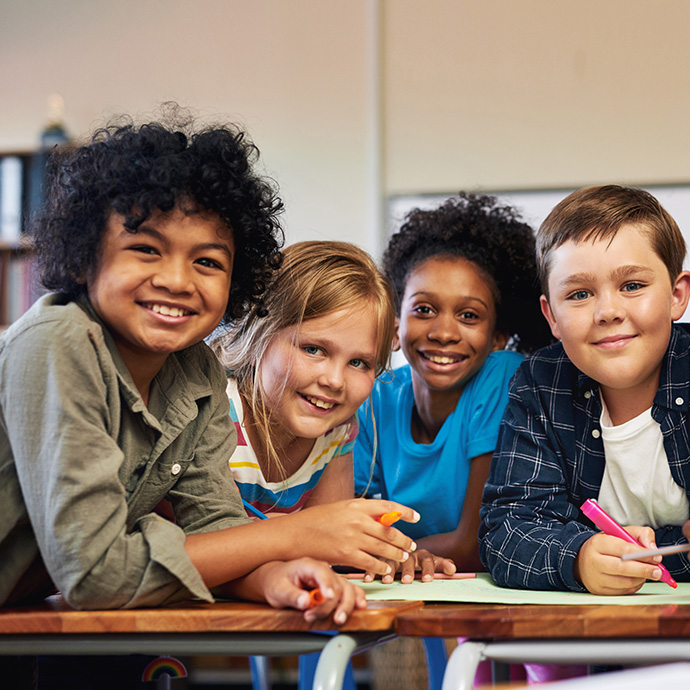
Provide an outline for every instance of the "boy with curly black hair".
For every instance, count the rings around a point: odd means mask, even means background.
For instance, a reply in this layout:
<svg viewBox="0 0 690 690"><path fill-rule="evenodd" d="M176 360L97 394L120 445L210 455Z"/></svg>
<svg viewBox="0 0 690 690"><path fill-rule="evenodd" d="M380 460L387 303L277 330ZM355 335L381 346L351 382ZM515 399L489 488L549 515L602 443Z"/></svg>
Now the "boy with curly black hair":
<svg viewBox="0 0 690 690"><path fill-rule="evenodd" d="M332 573L326 564L306 558L292 562L288 523L268 525L249 522L226 462L237 442L230 416L223 370L203 340L222 322L231 322L260 298L277 265L283 235L277 218L283 207L272 184L252 170L259 151L235 126L216 126L198 130L177 111L170 125L121 123L99 130L88 144L54 156L47 206L34 231L45 286L54 291L42 298L0 339L0 604L26 602L58 590L76 608L108 608L158 605L193 596L212 601L212 587L240 596L303 609L308 620L332 613L341 620L356 606L365 606L363 593ZM176 523L155 515L155 506L167 495L173 507ZM307 589L320 586L327 601L310 611Z"/></svg>
<svg viewBox="0 0 690 690"><path fill-rule="evenodd" d="M409 363L376 383L370 400L360 410L360 431L354 451L356 492L397 501L417 510L421 517L419 523L402 525L399 529L415 539L419 549L400 566L403 582L412 581L415 569L422 571L422 580L431 580L435 571L454 572L456 566L464 570L480 570L477 542L481 497L507 396L509 380L524 357L520 354L550 341L540 312L532 231L511 208L500 205L494 197L461 193L433 210L414 209L390 241L384 256L384 268L392 283L396 297L397 327L396 346L401 349ZM509 340L518 351L504 350Z"/></svg>

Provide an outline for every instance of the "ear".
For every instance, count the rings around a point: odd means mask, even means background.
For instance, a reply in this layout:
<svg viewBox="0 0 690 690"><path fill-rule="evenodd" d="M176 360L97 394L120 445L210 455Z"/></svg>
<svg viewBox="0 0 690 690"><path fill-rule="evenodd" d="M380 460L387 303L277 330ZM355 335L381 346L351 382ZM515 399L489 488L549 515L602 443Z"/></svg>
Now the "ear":
<svg viewBox="0 0 690 690"><path fill-rule="evenodd" d="M686 271L682 271L674 283L672 293L671 317L674 322L682 317L688 305L690 298L690 272Z"/></svg>
<svg viewBox="0 0 690 690"><path fill-rule="evenodd" d="M551 310L546 296L542 294L540 297L540 302L541 310L549 325L552 333L555 338L559 340L561 339L560 331L555 318Z"/></svg>
<svg viewBox="0 0 690 690"><path fill-rule="evenodd" d="M501 350L505 349L505 347L508 341L508 334L495 329L493 337L492 352Z"/></svg>
<svg viewBox="0 0 690 690"><path fill-rule="evenodd" d="M399 331L400 319L396 315L395 320L395 330L393 338L392 349L394 351L399 351L401 348L401 344L398 332Z"/></svg>

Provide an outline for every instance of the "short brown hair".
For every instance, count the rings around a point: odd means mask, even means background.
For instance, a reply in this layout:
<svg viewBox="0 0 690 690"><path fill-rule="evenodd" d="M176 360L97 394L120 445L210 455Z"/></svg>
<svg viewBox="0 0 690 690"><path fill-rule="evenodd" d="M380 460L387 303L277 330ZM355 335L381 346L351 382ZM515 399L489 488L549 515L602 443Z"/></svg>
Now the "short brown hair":
<svg viewBox="0 0 690 690"><path fill-rule="evenodd" d="M571 239L575 242L613 238L622 226L628 224L635 225L648 235L653 248L666 267L673 283L682 270L687 247L678 225L654 196L645 190L615 185L606 185L585 188L575 191L555 206L539 228L536 241L537 269L543 293L548 297L548 278L551 252Z"/></svg>

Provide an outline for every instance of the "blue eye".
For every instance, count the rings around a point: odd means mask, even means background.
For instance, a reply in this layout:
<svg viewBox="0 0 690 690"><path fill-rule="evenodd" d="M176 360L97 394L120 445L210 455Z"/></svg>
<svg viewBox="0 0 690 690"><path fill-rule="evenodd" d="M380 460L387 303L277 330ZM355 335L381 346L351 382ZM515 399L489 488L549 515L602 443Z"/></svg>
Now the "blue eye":
<svg viewBox="0 0 690 690"><path fill-rule="evenodd" d="M630 282L632 283L628 283L623 286L623 291L628 292L632 292L640 290L643 286L641 283L637 282Z"/></svg>
<svg viewBox="0 0 690 690"><path fill-rule="evenodd" d="M589 291L583 290L578 290L570 295L567 299L575 301L581 301L587 299L590 295Z"/></svg>
<svg viewBox="0 0 690 690"><path fill-rule="evenodd" d="M304 351L311 355L316 355L320 354L323 350L319 347L317 346L305 345L307 346L303 346Z"/></svg>
<svg viewBox="0 0 690 690"><path fill-rule="evenodd" d="M366 361L362 359L354 359L350 361L350 364L356 368L363 369L367 370L371 368L370 364Z"/></svg>

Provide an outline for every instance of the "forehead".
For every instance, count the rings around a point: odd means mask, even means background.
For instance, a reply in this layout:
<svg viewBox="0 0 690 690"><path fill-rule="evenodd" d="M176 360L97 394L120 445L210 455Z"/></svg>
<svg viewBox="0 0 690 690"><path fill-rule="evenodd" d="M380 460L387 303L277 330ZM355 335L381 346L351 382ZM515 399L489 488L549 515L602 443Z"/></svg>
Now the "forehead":
<svg viewBox="0 0 690 690"><path fill-rule="evenodd" d="M409 298L417 294L423 293L440 297L463 297L473 295L494 301L493 281L477 264L464 258L456 257L435 257L426 260L414 267L407 276L404 297Z"/></svg>
<svg viewBox="0 0 690 690"><path fill-rule="evenodd" d="M576 240L570 239L552 250L549 263L549 283L559 282L572 274L595 275L603 275L622 266L645 268L665 271L665 266L653 246L649 232L645 229L635 225L628 224L622 226L615 234L605 237Z"/></svg>

